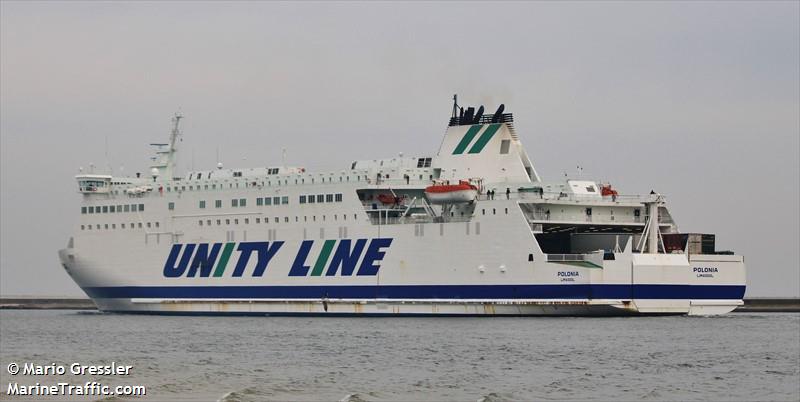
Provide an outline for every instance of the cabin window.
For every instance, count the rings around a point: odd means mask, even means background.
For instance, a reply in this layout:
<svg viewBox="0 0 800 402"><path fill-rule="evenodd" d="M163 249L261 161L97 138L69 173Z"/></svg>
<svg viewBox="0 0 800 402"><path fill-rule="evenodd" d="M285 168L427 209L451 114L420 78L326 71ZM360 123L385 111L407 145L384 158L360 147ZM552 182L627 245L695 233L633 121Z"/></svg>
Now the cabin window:
<svg viewBox="0 0 800 402"><path fill-rule="evenodd" d="M246 205L246 199L242 198L243 199L239 199L239 206L241 207L245 207Z"/></svg>
<svg viewBox="0 0 800 402"><path fill-rule="evenodd" d="M155 222L155 226L157 229L160 225L160 223L159 222Z"/></svg>
<svg viewBox="0 0 800 402"><path fill-rule="evenodd" d="M308 195L308 203L315 203L315 196L313 195Z"/></svg>
<svg viewBox="0 0 800 402"><path fill-rule="evenodd" d="M226 225L230 225L230 219L226 219L225 222Z"/></svg>
<svg viewBox="0 0 800 402"><path fill-rule="evenodd" d="M215 200L215 208L221 208L222 206L222 200Z"/></svg>
<svg viewBox="0 0 800 402"><path fill-rule="evenodd" d="M276 205L280 205L281 203L281 197L273 197L273 204Z"/></svg>
<svg viewBox="0 0 800 402"><path fill-rule="evenodd" d="M272 198L268 197L265 197L264 200L264 204L265 206L269 206L272 205Z"/></svg>
<svg viewBox="0 0 800 402"><path fill-rule="evenodd" d="M211 226L212 222L209 218L207 221L206 219L206 222L207 226Z"/></svg>
<svg viewBox="0 0 800 402"><path fill-rule="evenodd" d="M218 226L221 225L221 221L222 220L218 219L217 218L216 223Z"/></svg>
<svg viewBox="0 0 800 402"><path fill-rule="evenodd" d="M234 220L234 224L237 225L239 224L239 222L238 218L235 218Z"/></svg>
<svg viewBox="0 0 800 402"><path fill-rule="evenodd" d="M324 201L324 196L323 194L319 194L318 196L317 194L316 200L317 198L317 203L323 203Z"/></svg>
<svg viewBox="0 0 800 402"><path fill-rule="evenodd" d="M244 224L249 224L249 218L244 218Z"/></svg>
<svg viewBox="0 0 800 402"><path fill-rule="evenodd" d="M168 205L168 209L170 210L174 210L174 202L169 202Z"/></svg>
<svg viewBox="0 0 800 402"><path fill-rule="evenodd" d="M505 214L508 214L508 208L505 208Z"/></svg>
<svg viewBox="0 0 800 402"><path fill-rule="evenodd" d="M126 228L126 224L125 223L121 223L121 228L124 229Z"/></svg>
<svg viewBox="0 0 800 402"><path fill-rule="evenodd" d="M503 140L501 141L500 154L508 154L509 152L510 144L510 140Z"/></svg>
<svg viewBox="0 0 800 402"><path fill-rule="evenodd" d="M256 219L255 217L255 222L256 224L260 224L261 220L261 219L257 217Z"/></svg>
<svg viewBox="0 0 800 402"><path fill-rule="evenodd" d="M289 217L284 217L284 222L287 223L289 222Z"/></svg>
<svg viewBox="0 0 800 402"><path fill-rule="evenodd" d="M497 214L496 213L496 209L494 207L492 210L493 215Z"/></svg>
<svg viewBox="0 0 800 402"><path fill-rule="evenodd" d="M199 220L198 222L199 226L203 226L203 220Z"/></svg>
<svg viewBox="0 0 800 402"><path fill-rule="evenodd" d="M130 205L126 204L125 206L124 204L124 212L130 212Z"/></svg>
<svg viewBox="0 0 800 402"><path fill-rule="evenodd" d="M275 223L279 223L279 219L278 217L274 217L274 221Z"/></svg>
<svg viewBox="0 0 800 402"><path fill-rule="evenodd" d="M326 202L333 202L333 194L326 194Z"/></svg>
<svg viewBox="0 0 800 402"><path fill-rule="evenodd" d="M263 198L259 197L257 198L256 199L256 205L258 206L262 206L263 204Z"/></svg>
<svg viewBox="0 0 800 402"><path fill-rule="evenodd" d="M116 210L115 206L113 205L109 207L109 211L112 213L114 213Z"/></svg>
<svg viewBox="0 0 800 402"><path fill-rule="evenodd" d="M142 212L143 210L144 212L144 204L139 204L138 207L138 211Z"/></svg>
<svg viewBox="0 0 800 402"><path fill-rule="evenodd" d="M87 207L81 207L81 212L82 214L86 214L87 212Z"/></svg>
<svg viewBox="0 0 800 402"><path fill-rule="evenodd" d="M81 225L81 230L85 230L85 225Z"/></svg>
<svg viewBox="0 0 800 402"><path fill-rule="evenodd" d="M147 222L147 228L151 228L151 223L149 222ZM107 224L106 227L107 229Z"/></svg>
<svg viewBox="0 0 800 402"><path fill-rule="evenodd" d="M286 204L290 203L288 201L289 197L287 196L282 196L281 199L282 204L286 205Z"/></svg>
<svg viewBox="0 0 800 402"><path fill-rule="evenodd" d="M206 201L202 200L203 201L199 201L199 208L201 209L205 209L206 207Z"/></svg>
<svg viewBox="0 0 800 402"><path fill-rule="evenodd" d="M304 195L300 195L299 198L299 203L301 204L305 204L306 202L306 196Z"/></svg>
<svg viewBox="0 0 800 402"><path fill-rule="evenodd" d="M102 206L102 212L104 213L108 213L108 206Z"/></svg>
<svg viewBox="0 0 800 402"><path fill-rule="evenodd" d="M232 199L231 202L231 206L234 207L238 207L238 204L239 200L237 199Z"/></svg>
<svg viewBox="0 0 800 402"><path fill-rule="evenodd" d="M340 193L336 194L335 195L335 202L342 202L343 198L342 194Z"/></svg>

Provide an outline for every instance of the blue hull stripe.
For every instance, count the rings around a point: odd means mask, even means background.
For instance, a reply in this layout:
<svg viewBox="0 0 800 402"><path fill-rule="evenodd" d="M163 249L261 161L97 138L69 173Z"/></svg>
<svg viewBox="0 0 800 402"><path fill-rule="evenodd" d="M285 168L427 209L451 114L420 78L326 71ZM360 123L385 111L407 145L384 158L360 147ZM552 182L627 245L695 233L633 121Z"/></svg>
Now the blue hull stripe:
<svg viewBox="0 0 800 402"><path fill-rule="evenodd" d="M365 299L379 298L386 299L743 299L746 287L742 285L662 285L658 284L626 285L596 285L574 284L572 285L380 285L304 286L145 286L115 287L87 287L83 289L92 298L154 298L233 299L305 299L326 298Z"/></svg>

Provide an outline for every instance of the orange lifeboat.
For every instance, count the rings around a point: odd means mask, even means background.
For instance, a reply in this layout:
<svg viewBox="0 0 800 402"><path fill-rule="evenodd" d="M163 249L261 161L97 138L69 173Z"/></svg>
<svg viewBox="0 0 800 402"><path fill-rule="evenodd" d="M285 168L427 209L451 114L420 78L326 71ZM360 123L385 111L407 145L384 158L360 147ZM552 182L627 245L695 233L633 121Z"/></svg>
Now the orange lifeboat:
<svg viewBox="0 0 800 402"><path fill-rule="evenodd" d="M442 204L465 203L471 202L475 200L479 189L474 185L467 181L463 180L456 184L449 184L445 183L441 184L435 184L426 188L424 193L431 204Z"/></svg>

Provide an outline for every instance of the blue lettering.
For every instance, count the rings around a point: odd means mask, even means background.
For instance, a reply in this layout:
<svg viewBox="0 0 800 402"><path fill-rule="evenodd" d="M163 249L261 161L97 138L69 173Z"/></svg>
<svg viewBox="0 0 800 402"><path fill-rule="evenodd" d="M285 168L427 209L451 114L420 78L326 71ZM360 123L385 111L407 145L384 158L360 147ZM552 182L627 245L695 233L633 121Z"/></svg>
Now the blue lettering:
<svg viewBox="0 0 800 402"><path fill-rule="evenodd" d="M342 266L341 276L351 276L366 245L366 239L357 239L351 253L351 239L341 239L331 261L325 276L335 276L340 265Z"/></svg>
<svg viewBox="0 0 800 402"><path fill-rule="evenodd" d="M306 276L311 266L304 265L311 248L313 245L313 240L306 240L301 243L300 248L293 263L288 276Z"/></svg>
<svg viewBox="0 0 800 402"><path fill-rule="evenodd" d="M380 266L375 264L377 262L383 259L385 252L380 250L383 248L388 248L392 242L392 238L378 238L371 241L358 271L357 276L372 276L376 275Z"/></svg>
<svg viewBox="0 0 800 402"><path fill-rule="evenodd" d="M221 243L215 243L209 252L208 247L209 245L205 243L197 244L197 250L186 277L192 277L196 276L199 267L201 277L210 277L212 269L221 248Z"/></svg>
<svg viewBox="0 0 800 402"><path fill-rule="evenodd" d="M178 266L174 266L183 245L179 244L174 244L164 267L163 273L165 277L181 277L186 270L195 247L195 244L188 244L184 247L184 251Z"/></svg>
<svg viewBox="0 0 800 402"><path fill-rule="evenodd" d="M284 243L283 241L275 241L267 247L258 249L258 261L253 273L253 277L261 277L266 269L269 262L274 256Z"/></svg>

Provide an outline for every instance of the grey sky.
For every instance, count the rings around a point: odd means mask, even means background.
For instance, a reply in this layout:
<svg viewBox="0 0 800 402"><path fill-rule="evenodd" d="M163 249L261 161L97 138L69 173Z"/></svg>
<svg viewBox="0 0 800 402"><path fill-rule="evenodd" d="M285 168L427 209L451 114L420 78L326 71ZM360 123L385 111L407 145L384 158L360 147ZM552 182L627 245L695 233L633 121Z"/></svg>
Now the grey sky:
<svg viewBox="0 0 800 402"><path fill-rule="evenodd" d="M226 166L278 164L285 146L289 163L313 169L345 169L352 160L407 154L434 154L450 113L452 93L458 93L463 103L485 104L490 111L503 101L543 179L557 179L583 165L583 176L610 181L625 193L657 191L665 193L682 231L716 232L718 247L743 254L748 267L748 296L800 296L799 249L800 115L800 2L490 3L343 3L207 2L197 3L47 2L29 3L0 1L0 223L0 294L82 295L58 264L56 251L67 243L80 201L73 176L90 162L129 174L145 170L150 154L148 143L167 139L170 115L180 108L185 115L182 167L210 168L215 164L217 147Z"/></svg>

